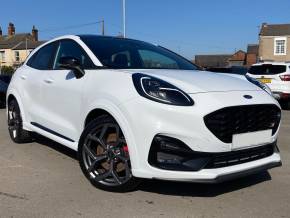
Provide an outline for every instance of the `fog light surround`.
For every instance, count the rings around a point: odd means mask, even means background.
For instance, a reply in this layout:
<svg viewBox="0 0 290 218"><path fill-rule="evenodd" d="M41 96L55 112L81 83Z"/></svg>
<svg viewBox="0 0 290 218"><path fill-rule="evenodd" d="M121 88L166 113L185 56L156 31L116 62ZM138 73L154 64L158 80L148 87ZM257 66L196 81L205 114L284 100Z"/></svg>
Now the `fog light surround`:
<svg viewBox="0 0 290 218"><path fill-rule="evenodd" d="M205 156L204 157L199 155L191 149L184 143L178 139L166 136L158 135L153 138L150 150L148 160L149 164L155 167L162 169L178 171L198 171L204 167L210 160L210 158Z"/></svg>

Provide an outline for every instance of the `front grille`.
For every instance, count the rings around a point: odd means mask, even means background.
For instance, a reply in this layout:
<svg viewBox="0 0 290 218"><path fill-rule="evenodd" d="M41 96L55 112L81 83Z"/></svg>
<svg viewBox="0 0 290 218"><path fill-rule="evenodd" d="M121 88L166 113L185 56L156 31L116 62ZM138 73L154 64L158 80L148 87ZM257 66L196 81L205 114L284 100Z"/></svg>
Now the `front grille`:
<svg viewBox="0 0 290 218"><path fill-rule="evenodd" d="M269 145L253 148L242 150L229 152L214 154L211 159L204 168L208 169L226 167L236 165L253 161L257 160L271 156L274 152L274 148L275 144L269 144Z"/></svg>
<svg viewBox="0 0 290 218"><path fill-rule="evenodd" d="M272 134L273 136L276 132L280 123L281 113L280 109L275 105L247 105L243 106L236 106L224 108L209 114L204 117L205 124L210 131L220 140L225 143L232 143L232 137L234 134L238 134L251 132L272 129Z"/></svg>

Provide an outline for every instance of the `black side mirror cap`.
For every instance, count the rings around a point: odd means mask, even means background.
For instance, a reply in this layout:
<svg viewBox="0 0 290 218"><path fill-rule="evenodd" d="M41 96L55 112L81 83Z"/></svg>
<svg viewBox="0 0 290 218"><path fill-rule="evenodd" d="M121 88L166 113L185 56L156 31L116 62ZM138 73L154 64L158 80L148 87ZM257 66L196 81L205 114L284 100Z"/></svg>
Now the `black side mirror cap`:
<svg viewBox="0 0 290 218"><path fill-rule="evenodd" d="M75 75L76 78L78 79L84 76L85 74L85 73L81 66L79 59L78 59L74 57L67 56L65 57L61 57L59 61L59 67L63 69L68 69L73 71Z"/></svg>

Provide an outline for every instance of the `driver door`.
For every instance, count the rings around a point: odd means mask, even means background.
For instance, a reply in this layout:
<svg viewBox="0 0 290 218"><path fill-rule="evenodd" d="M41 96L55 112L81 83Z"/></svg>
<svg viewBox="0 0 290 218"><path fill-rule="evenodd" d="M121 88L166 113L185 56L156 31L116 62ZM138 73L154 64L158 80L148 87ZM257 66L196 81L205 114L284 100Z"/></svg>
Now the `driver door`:
<svg viewBox="0 0 290 218"><path fill-rule="evenodd" d="M48 115L46 118L46 127L53 131L58 136L71 142L77 141L79 137L79 130L80 126L79 119L81 112L81 107L83 99L83 90L87 76L85 75L77 80L74 73L72 70L60 69L59 64L60 57L73 57L79 60L83 69L89 69L93 67L93 63L85 52L77 42L69 39L64 40L60 40L58 46L53 65L53 69L49 72L47 72L45 80L46 82L43 88L43 96L45 100L45 105L48 109Z"/></svg>

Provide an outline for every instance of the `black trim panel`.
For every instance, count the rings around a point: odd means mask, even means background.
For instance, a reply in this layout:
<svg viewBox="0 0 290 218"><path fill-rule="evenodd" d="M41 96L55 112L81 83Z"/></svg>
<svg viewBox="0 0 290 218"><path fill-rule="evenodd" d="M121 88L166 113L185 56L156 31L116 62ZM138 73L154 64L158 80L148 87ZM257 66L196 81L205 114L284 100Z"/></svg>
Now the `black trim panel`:
<svg viewBox="0 0 290 218"><path fill-rule="evenodd" d="M242 172L238 172L222 175L221 175L212 180L210 179L206 180L208 179L195 180L195 182L206 183L220 183L235 179L248 176L254 174L261 172L266 171L273 168L282 166L282 162L273 162L261 166L255 167L251 169L240 171Z"/></svg>
<svg viewBox="0 0 290 218"><path fill-rule="evenodd" d="M31 122L32 125L43 130L52 134L66 140L71 142L75 142L75 141L71 139L56 132L50 129L39 124L35 122Z"/></svg>
<svg viewBox="0 0 290 218"><path fill-rule="evenodd" d="M282 166L282 162L280 161L278 162L274 162L270 163L260 166L252 168L247 170L243 170L239 172L231 173L223 175L220 175L213 179L187 179L181 180L179 181L190 182L201 183L214 184L221 183L232 180L244 177L261 172L266 171L273 168L280 167ZM169 180L162 178L155 177L152 179L165 180Z"/></svg>

